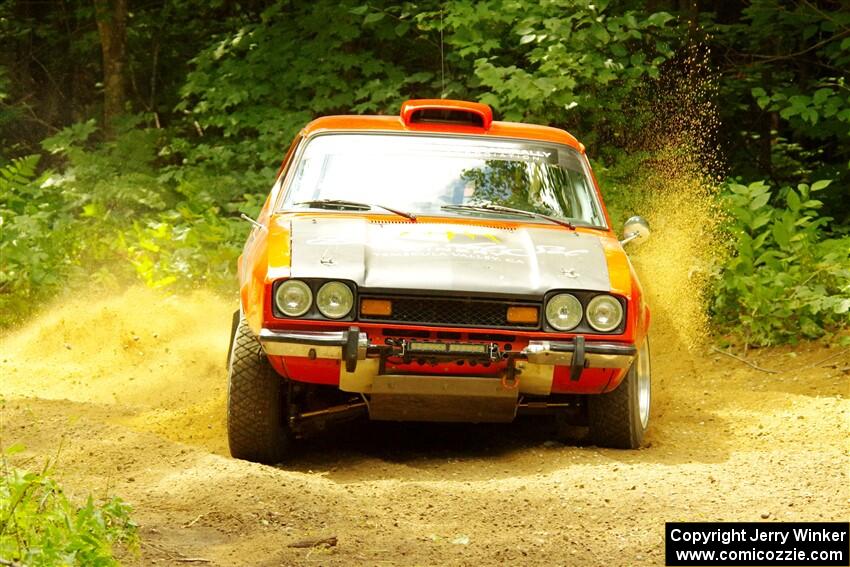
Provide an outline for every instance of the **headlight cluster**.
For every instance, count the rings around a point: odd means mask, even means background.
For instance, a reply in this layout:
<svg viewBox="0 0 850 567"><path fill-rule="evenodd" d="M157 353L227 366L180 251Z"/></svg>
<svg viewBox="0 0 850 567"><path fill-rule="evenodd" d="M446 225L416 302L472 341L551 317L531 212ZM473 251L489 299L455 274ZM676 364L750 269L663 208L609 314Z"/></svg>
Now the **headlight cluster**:
<svg viewBox="0 0 850 567"><path fill-rule="evenodd" d="M315 303L316 307L322 315L330 319L341 319L350 313L354 304L354 296L349 286L341 282L331 281L321 285L316 294ZM307 284L299 280L287 280L278 286L275 293L275 302L278 310L287 316L298 317L308 312L313 304L313 292Z"/></svg>
<svg viewBox="0 0 850 567"><path fill-rule="evenodd" d="M561 293L550 298L546 306L545 311L547 321L551 327L559 331L569 331L577 327L584 316L591 328L601 332L609 332L620 326L624 315L623 307L619 300L610 295L602 294L594 297L588 302L586 310L577 297L568 293Z"/></svg>
<svg viewBox="0 0 850 567"><path fill-rule="evenodd" d="M276 303L279 310L288 316L295 317L305 314L309 309L312 304L313 297L310 288L303 282L296 280L289 280L278 286L275 296Z"/></svg>
<svg viewBox="0 0 850 567"><path fill-rule="evenodd" d="M316 304L318 308L323 315L332 319L338 319L346 316L351 310L353 306L353 295L350 288L341 282L333 281L323 284L317 294Z"/></svg>
<svg viewBox="0 0 850 567"><path fill-rule="evenodd" d="M623 311L621 303L615 298L609 295L598 295L589 302L587 308L587 318L590 325L595 329L602 332L608 332L613 330L619 326L623 318Z"/></svg>
<svg viewBox="0 0 850 567"><path fill-rule="evenodd" d="M560 294L551 298L547 304L546 309L546 314L547 320L552 327L560 331L568 331L576 327L581 321L583 314L583 309L579 300L574 296L570 294Z"/></svg>

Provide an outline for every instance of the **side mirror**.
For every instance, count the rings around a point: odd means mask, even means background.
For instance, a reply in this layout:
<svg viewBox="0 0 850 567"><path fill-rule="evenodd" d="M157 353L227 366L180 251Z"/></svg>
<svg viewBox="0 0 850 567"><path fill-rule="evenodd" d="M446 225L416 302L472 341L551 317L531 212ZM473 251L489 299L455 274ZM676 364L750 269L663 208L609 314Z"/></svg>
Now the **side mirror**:
<svg viewBox="0 0 850 567"><path fill-rule="evenodd" d="M246 221L251 224L255 228L262 230L260 231L267 230L266 226L260 223L244 213L241 213L240 216L241 219Z"/></svg>
<svg viewBox="0 0 850 567"><path fill-rule="evenodd" d="M640 243L644 241L649 237L650 233L649 225L645 219L639 216L632 216L625 223L623 231L623 239L619 241L623 245L633 241Z"/></svg>

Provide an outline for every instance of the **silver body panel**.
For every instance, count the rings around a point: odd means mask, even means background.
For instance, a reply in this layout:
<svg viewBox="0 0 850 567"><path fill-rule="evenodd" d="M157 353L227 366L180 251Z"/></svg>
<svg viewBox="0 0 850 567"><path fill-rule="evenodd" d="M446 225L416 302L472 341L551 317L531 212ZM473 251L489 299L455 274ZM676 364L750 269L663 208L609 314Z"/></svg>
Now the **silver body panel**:
<svg viewBox="0 0 850 567"><path fill-rule="evenodd" d="M375 222L359 217L346 218L297 218L292 221L291 277L340 279L353 281L360 289L411 292L450 291L454 293L474 293L541 298L550 290L567 289L609 292L610 281L603 247L598 237L563 229L522 227L514 229L458 224L448 220L444 223L396 221Z"/></svg>

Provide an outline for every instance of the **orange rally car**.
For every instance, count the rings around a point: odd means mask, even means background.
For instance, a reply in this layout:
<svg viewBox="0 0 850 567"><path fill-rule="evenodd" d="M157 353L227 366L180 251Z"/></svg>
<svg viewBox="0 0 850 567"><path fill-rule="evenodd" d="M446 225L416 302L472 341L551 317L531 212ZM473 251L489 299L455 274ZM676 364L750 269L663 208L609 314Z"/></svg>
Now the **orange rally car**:
<svg viewBox="0 0 850 567"><path fill-rule="evenodd" d="M269 195L238 261L241 309L235 313L228 362L228 433L232 456L265 463L281 462L294 438L325 428L328 423L365 415L374 420L509 422L524 413L555 414L559 422L588 427L589 439L602 447L637 448L648 425L650 401L649 312L639 282L621 245L648 237L649 229L639 216L627 221L622 241L615 235L582 144L565 131L550 127L493 121L490 106L450 100L410 100L402 106L400 116L329 116L312 121L298 134L285 157Z"/></svg>

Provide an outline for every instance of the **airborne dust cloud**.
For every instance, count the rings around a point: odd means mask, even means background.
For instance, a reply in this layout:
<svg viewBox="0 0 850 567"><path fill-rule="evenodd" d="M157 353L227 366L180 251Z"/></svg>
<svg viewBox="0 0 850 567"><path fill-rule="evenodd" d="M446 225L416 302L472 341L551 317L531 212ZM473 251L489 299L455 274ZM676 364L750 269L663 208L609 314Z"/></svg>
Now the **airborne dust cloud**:
<svg viewBox="0 0 850 567"><path fill-rule="evenodd" d="M647 242L631 254L646 289L653 314L652 336L668 343L672 341L690 351L699 346L708 338L709 326L707 307L711 271L726 252L721 233L722 213L717 197L723 165L719 150L714 142L719 126L716 109L712 100L716 85L706 62L708 55L694 50L660 81L650 103L652 119L635 140L640 150L649 153L634 184L643 200L635 206L648 220L653 234Z"/></svg>

